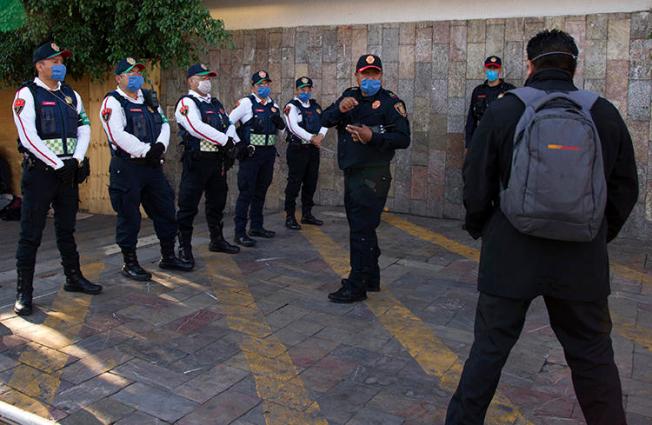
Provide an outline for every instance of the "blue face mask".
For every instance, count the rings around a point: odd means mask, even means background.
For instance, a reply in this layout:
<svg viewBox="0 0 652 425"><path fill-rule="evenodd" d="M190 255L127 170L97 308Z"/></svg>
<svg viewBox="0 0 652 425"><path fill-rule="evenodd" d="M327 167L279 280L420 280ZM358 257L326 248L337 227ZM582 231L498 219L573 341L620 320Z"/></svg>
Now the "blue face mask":
<svg viewBox="0 0 652 425"><path fill-rule="evenodd" d="M266 99L270 94L271 92L271 88L267 86L261 86L257 88L257 92L258 96L262 99Z"/></svg>
<svg viewBox="0 0 652 425"><path fill-rule="evenodd" d="M301 101L305 103L309 101L311 98L311 93L307 92L302 92L298 94L298 97Z"/></svg>
<svg viewBox="0 0 652 425"><path fill-rule="evenodd" d="M495 81L499 79L499 71L497 70L491 69L487 69L485 72L486 76L488 81L491 82Z"/></svg>
<svg viewBox="0 0 652 425"><path fill-rule="evenodd" d="M51 68L51 78L56 81L63 81L65 78L67 69L66 69L65 65L61 64L54 64Z"/></svg>
<svg viewBox="0 0 652 425"><path fill-rule="evenodd" d="M138 91L142 86L144 83L144 77L140 75L137 75L133 76L128 76L128 81L127 90L134 92Z"/></svg>
<svg viewBox="0 0 652 425"><path fill-rule="evenodd" d="M362 79L360 87L364 96L372 96L376 94L380 90L381 86L381 81L373 79Z"/></svg>

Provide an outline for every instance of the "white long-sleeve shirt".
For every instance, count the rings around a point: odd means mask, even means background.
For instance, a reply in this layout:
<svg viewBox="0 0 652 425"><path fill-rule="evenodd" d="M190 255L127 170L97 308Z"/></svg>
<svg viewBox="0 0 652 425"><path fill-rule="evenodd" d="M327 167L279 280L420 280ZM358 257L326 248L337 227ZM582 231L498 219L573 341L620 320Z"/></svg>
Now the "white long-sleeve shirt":
<svg viewBox="0 0 652 425"><path fill-rule="evenodd" d="M116 150L116 145L122 150L127 153L133 158L143 158L151 148L150 144L142 142L135 136L125 131L127 124L126 115L120 102L112 96L107 96L103 101L100 110L100 116L104 130L107 135L111 149ZM157 135L156 142L163 144L166 151L169 144L170 132L169 124L160 105L158 111L164 119L159 135ZM139 90L136 99L130 97L118 87L116 91L120 95L132 103L140 105L144 104L143 90Z"/></svg>
<svg viewBox="0 0 652 425"><path fill-rule="evenodd" d="M201 112L193 100L182 98L178 103L175 112L175 116L176 122L180 125L192 136L197 138L206 140L211 143L224 146L228 141L229 137L238 140L235 130L235 126L231 123L226 132L221 132L208 124L202 121ZM189 90L188 95L198 99L200 102L211 103L211 95L202 96L195 91Z"/></svg>
<svg viewBox="0 0 652 425"><path fill-rule="evenodd" d="M36 115L34 99L33 95L28 87L22 87L16 94L14 101L13 115L15 124L17 128L20 142L22 146L47 165L55 169L63 168L63 160L68 157L57 157L45 144L37 132L36 127ZM90 125L86 124L77 127L77 143L75 151L72 156L81 162L84 158L90 142ZM34 80L35 84L51 92L54 100L55 97L61 100L66 96L60 91L61 83L58 83L56 90L52 90L37 77ZM77 100L76 111L81 116L85 116L85 112L81 98L77 92L73 90Z"/></svg>
<svg viewBox="0 0 652 425"><path fill-rule="evenodd" d="M285 110L286 122L288 131L305 142L310 142L313 135L298 125L303 119L300 109L291 103L288 103ZM328 130L326 127L321 127L318 134L325 136ZM303 102L297 97L293 99L299 101L306 108L310 107L310 103Z"/></svg>
<svg viewBox="0 0 652 425"><path fill-rule="evenodd" d="M253 118L252 103L248 96L239 100L238 105L229 115L231 123L235 125L239 122L243 125ZM253 94L257 102L264 105L273 100L268 96L264 101L255 94ZM274 108L280 109L278 105L274 103Z"/></svg>

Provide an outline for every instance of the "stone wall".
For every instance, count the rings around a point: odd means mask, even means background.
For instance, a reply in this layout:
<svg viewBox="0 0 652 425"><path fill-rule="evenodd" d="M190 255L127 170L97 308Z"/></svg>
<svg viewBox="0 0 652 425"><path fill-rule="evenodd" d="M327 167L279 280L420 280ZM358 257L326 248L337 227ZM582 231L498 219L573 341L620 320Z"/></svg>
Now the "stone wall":
<svg viewBox="0 0 652 425"><path fill-rule="evenodd" d="M525 46L529 37L546 28L561 28L574 36L581 50L576 85L602 93L617 105L629 126L635 144L640 180L641 196L627 228L629 235L645 236L647 227L652 221L652 160L648 161L650 145L650 128L652 29L649 12L581 16L524 18L337 26L306 27L234 31L233 36L235 49L211 49L205 59L218 73L216 92L227 107L249 92L251 74L258 69L266 69L271 75L273 96L281 105L292 98L295 77L305 74L314 79L316 97L325 108L345 89L354 84L353 69L359 55L369 52L380 55L384 63L384 86L396 92L406 103L412 128L412 143L409 149L398 152L392 166L394 179L387 206L388 210L435 217L460 218L464 215L461 199L464 122L472 89L483 81L482 63L485 57L494 54L502 56L507 80L518 86L525 80ZM316 202L323 205L343 205L342 178L335 161L335 135L333 130L325 140ZM268 194L267 207L281 210L287 173L285 146L281 144L273 184ZM177 70L165 72L162 81L162 99L171 118L174 104L185 88L184 72ZM237 189L234 171L230 177L230 209ZM170 165L170 175L178 180L178 163Z"/></svg>

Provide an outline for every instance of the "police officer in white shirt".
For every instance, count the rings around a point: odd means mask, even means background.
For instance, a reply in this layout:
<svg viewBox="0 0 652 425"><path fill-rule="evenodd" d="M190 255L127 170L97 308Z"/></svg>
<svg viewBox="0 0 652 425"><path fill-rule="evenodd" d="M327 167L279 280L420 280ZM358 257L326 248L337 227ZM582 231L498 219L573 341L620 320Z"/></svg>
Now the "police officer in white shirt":
<svg viewBox="0 0 652 425"><path fill-rule="evenodd" d="M141 219L140 208L141 204L149 217L153 220L155 232L160 241L161 253L160 268L187 271L192 270L193 265L176 257L174 251L177 228L174 204L174 194L162 170L163 155L168 146L170 134L169 123L158 103L154 91L140 89L145 81L141 73L145 66L130 58L119 60L115 70L117 88L104 98L100 112L101 119L112 153L109 190L112 205L118 216L116 228L116 243L121 249L124 258L123 275L135 280L146 281L151 279L151 274L139 265L136 254L136 247Z"/></svg>
<svg viewBox="0 0 652 425"><path fill-rule="evenodd" d="M288 180L285 191L285 204L286 220L285 224L289 229L298 230L302 228L295 218L296 199L301 189L302 215L301 224L323 225L323 221L316 218L311 212L314 205L313 197L316 189L319 172L320 154L321 143L327 132L327 128L321 126L321 106L312 97L313 80L304 76L295 81L296 95L284 108L287 124L286 140L288 144L286 155L288 167Z"/></svg>
<svg viewBox="0 0 652 425"><path fill-rule="evenodd" d="M223 236L223 213L227 198L227 171L233 164L235 153L234 139L237 138L235 128L230 122L222 103L215 97L211 96L211 81L217 74L202 64L193 64L187 71L188 93L180 98L175 109L175 116L179 129L179 133L184 150L182 159L183 169L180 183L177 215L179 246L179 258L194 264L191 241L193 229L193 221L198 212L198 205L205 193L206 218L210 234L209 251L233 254L240 252L239 247L228 243Z"/></svg>
<svg viewBox="0 0 652 425"><path fill-rule="evenodd" d="M78 184L89 175L88 162L85 157L90 140L90 125L79 94L63 82L67 71L62 59L72 56L70 50L62 50L54 42L46 42L33 51L33 61L38 76L32 81L23 84L16 94L13 105L13 115L19 138L19 149L24 156L22 179L22 192L21 229L16 256L17 260L17 299L13 310L19 315L28 315L32 313L33 278L36 254L46 222L47 214L51 204L55 212L54 219L57 244L60 252L66 280L63 290L93 294L101 293L102 287L85 279L80 270L79 257L74 236L79 200Z"/></svg>
<svg viewBox="0 0 652 425"><path fill-rule="evenodd" d="M243 147L237 151L245 154L239 156L238 184L239 192L235 210L235 243L247 247L255 246L256 241L249 236L268 238L275 237L275 232L263 228L263 209L267 190L272 181L276 155L277 131L285 129L285 123L280 113L279 106L269 97L271 92L270 84L271 80L267 72L262 70L254 73L251 80L252 88L252 93L239 101L236 107L229 116L232 123L241 124L237 131L242 143L237 146ZM246 230L248 218L252 219L248 236Z"/></svg>

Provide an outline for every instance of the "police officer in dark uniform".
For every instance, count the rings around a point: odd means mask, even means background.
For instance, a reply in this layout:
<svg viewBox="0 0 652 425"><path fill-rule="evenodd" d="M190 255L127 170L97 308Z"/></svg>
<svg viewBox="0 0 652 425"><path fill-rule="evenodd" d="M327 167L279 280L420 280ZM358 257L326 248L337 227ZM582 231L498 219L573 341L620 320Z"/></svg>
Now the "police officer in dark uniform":
<svg viewBox="0 0 652 425"><path fill-rule="evenodd" d="M501 58L497 56L489 56L484 63L484 70L487 78L485 82L475 88L472 93L470 106L465 127L465 148L468 149L469 144L476 128L488 106L494 101L508 91L515 88L515 86L506 82L501 78L502 66Z"/></svg>
<svg viewBox="0 0 652 425"><path fill-rule="evenodd" d="M32 81L23 84L16 94L13 105L13 114L19 137L19 149L24 155L22 182L21 232L16 255L17 283L17 295L14 311L23 317L32 313L33 278L36 256L50 205L54 210L54 220L57 245L59 249L66 278L64 290L92 294L101 293L102 286L91 283L82 275L74 235L79 199L78 185L89 175L88 161L84 159L90 140L90 125L79 94L63 82L66 74L63 58L71 57L70 50L62 50L54 42L46 42L33 51L33 61L38 76Z"/></svg>
<svg viewBox="0 0 652 425"><path fill-rule="evenodd" d="M239 247L230 244L223 238L223 212L227 198L227 170L232 166L235 152L235 127L231 124L222 104L217 98L211 96L211 79L217 75L202 64L195 64L187 70L188 93L177 101L175 116L184 148L183 159L183 169L180 183L177 218L179 230L179 257L185 261L194 264L191 245L194 218L197 214L199 201L205 192L206 217L210 234L209 251L234 254L239 252Z"/></svg>
<svg viewBox="0 0 652 425"><path fill-rule="evenodd" d="M141 219L140 208L141 204L154 223L155 232L160 241L161 253L160 268L187 271L192 270L193 265L176 257L174 251L177 228L174 205L174 194L162 170L163 155L168 146L170 133L168 121L159 105L154 92L141 89L144 79L140 73L145 68L131 57L119 61L115 69L116 80L118 87L104 98L100 112L103 127L107 135L112 155L110 170L109 192L112 205L118 216L116 228L116 242L124 256L123 275L135 280L146 281L151 279L151 274L139 265L136 254L136 248Z"/></svg>
<svg viewBox="0 0 652 425"><path fill-rule="evenodd" d="M382 88L382 63L379 57L369 54L360 57L357 63L355 76L360 86L347 89L339 99L323 112L322 125L326 127L338 126L338 166L344 171L345 197L344 201L350 228L350 256L351 270L348 278L342 280L342 288L328 296L331 301L339 303L349 303L365 300L367 291L376 292L380 290L380 272L378 262L380 251L375 230L380 223L380 219L391 183L390 165L395 149L406 149L410 143L410 132L405 105L393 92Z"/></svg>
<svg viewBox="0 0 652 425"><path fill-rule="evenodd" d="M275 232L263 228L263 210L267 190L272 181L276 155L277 131L285 129L285 123L280 113L279 107L270 97L271 89L269 85L271 80L267 72L262 70L253 74L251 79L252 87L252 93L248 96L239 100L235 108L229 116L232 124L241 123L237 133L242 143L238 143L239 160L238 181L239 195L236 202L235 215L235 243L247 247L255 246L256 241L249 236L271 238L275 236ZM248 218L250 222L250 230L248 236L246 232Z"/></svg>
<svg viewBox="0 0 652 425"><path fill-rule="evenodd" d="M313 197L316 189L319 172L320 154L320 145L327 132L327 128L321 126L321 107L315 100L311 98L313 83L311 79L304 76L296 80L296 97L288 103L284 109L288 129L286 138L288 145L286 153L288 168L288 180L285 193L286 228L297 230L302 229L295 216L296 199L301 189L302 215L301 224L322 225L323 221L316 218L311 211L314 204Z"/></svg>

